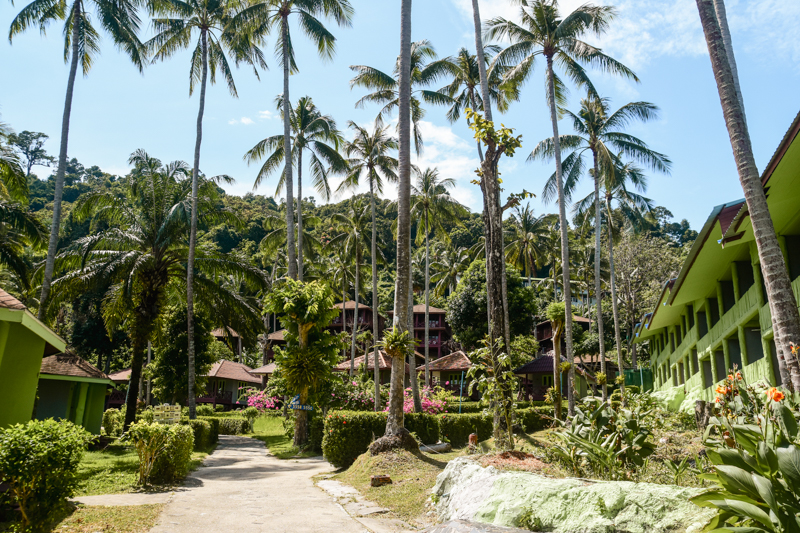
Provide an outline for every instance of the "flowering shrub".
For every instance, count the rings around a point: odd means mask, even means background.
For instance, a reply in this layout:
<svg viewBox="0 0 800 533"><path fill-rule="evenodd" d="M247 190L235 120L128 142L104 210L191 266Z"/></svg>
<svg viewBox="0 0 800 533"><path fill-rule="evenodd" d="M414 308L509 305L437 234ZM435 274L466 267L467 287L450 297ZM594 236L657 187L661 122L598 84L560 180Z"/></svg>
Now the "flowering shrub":
<svg viewBox="0 0 800 533"><path fill-rule="evenodd" d="M421 396L422 409L424 414L440 414L445 412L447 404L444 400L437 399L431 396L427 396L423 393ZM404 390L404 400L403 407L404 413L414 413L414 402L412 393L410 388ZM389 409L388 402L384 411L388 411Z"/></svg>
<svg viewBox="0 0 800 533"><path fill-rule="evenodd" d="M265 412L265 411L278 409L277 398L269 396L266 391L257 391L252 389L246 393L245 397L247 402L248 408L252 407L256 409L260 412Z"/></svg>

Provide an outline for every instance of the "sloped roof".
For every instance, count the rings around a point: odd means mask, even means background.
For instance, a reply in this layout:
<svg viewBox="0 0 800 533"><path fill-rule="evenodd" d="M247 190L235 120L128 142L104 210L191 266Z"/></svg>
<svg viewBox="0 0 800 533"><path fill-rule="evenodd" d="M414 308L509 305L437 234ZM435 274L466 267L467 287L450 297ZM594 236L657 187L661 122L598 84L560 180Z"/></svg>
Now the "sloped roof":
<svg viewBox="0 0 800 533"><path fill-rule="evenodd" d="M131 374L131 370L132 369L129 368L114 372L108 375L109 379L115 382L120 383L129 382Z"/></svg>
<svg viewBox="0 0 800 533"><path fill-rule="evenodd" d="M250 371L251 374L258 375L271 375L275 372L277 364L273 362L255 369Z"/></svg>
<svg viewBox="0 0 800 533"><path fill-rule="evenodd" d="M0 308L4 308L14 310L24 310L28 308L23 304L16 298L0 288Z"/></svg>
<svg viewBox="0 0 800 533"><path fill-rule="evenodd" d="M223 337L228 336L236 338L241 337L236 331L229 327L224 328L218 328L212 331L211 335L215 337ZM227 334L225 330L225 329L227 329Z"/></svg>
<svg viewBox="0 0 800 533"><path fill-rule="evenodd" d="M262 380L249 372L253 369L244 364L226 360L215 362L208 374L208 377L213 377L223 379L228 379L260 384Z"/></svg>
<svg viewBox="0 0 800 533"><path fill-rule="evenodd" d="M413 313L425 313L425 304L418 304L413 306ZM431 306L429 306L429 313L433 313L442 314L446 313L446 311L442 309Z"/></svg>
<svg viewBox="0 0 800 533"><path fill-rule="evenodd" d="M286 331L287 330L283 329L276 332L270 333L267 338L269 341L278 342L284 342L285 340L284 336Z"/></svg>
<svg viewBox="0 0 800 533"><path fill-rule="evenodd" d="M58 354L42 358L41 374L86 378L101 379L106 380L110 377L90 363L73 354Z"/></svg>
<svg viewBox="0 0 800 533"><path fill-rule="evenodd" d="M520 375L526 374L547 373L553 373L553 353L552 351L545 355L542 355L530 362L514 370L514 373ZM575 368L577 373L583 376L590 381L595 381L594 377L590 374L583 370L580 366L576 365ZM561 356L562 363L567 361L565 357Z"/></svg>
<svg viewBox="0 0 800 533"><path fill-rule="evenodd" d="M429 371L463 371L468 370L471 366L471 362L470 360L463 351L457 351L448 355L429 362ZM417 371L424 371L426 365L417 366Z"/></svg>
<svg viewBox="0 0 800 533"><path fill-rule="evenodd" d="M366 367L367 371L374 371L374 352L370 352L367 356L362 356L355 358L354 363L355 370L356 369L360 368L365 361L365 357L368 357ZM379 350L378 362L379 370L390 370L392 365L391 357L383 350ZM338 371L345 372L350 370L350 360L346 359L334 367L334 371ZM419 352L414 352L418 358L425 358ZM405 367L405 373L409 373L409 366L406 362Z"/></svg>
<svg viewBox="0 0 800 533"><path fill-rule="evenodd" d="M355 309L356 301L346 301L348 302L334 304L334 308L338 309L342 309L343 305L346 310L351 310ZM363 309L371 311L373 309L367 305L360 302L358 304L359 310Z"/></svg>

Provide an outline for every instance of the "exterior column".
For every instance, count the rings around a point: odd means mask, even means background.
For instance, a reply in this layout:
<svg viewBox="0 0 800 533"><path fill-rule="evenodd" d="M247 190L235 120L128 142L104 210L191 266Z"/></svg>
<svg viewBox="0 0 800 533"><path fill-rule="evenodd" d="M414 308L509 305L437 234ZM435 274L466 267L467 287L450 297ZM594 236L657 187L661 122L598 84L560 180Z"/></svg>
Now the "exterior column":
<svg viewBox="0 0 800 533"><path fill-rule="evenodd" d="M87 397L88 387L89 389L88 383L80 382L79 385L80 388L78 394L79 394L76 412L75 419L73 423L80 426L84 426L83 425L84 414L86 410Z"/></svg>

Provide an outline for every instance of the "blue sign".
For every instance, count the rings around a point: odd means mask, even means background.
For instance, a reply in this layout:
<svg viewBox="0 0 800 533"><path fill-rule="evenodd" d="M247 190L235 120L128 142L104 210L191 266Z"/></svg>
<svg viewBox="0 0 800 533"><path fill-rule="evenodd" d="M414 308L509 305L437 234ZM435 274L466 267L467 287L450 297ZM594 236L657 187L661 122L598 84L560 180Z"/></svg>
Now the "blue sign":
<svg viewBox="0 0 800 533"><path fill-rule="evenodd" d="M299 400L299 393L291 401L289 407L290 409L295 410L313 411L313 406L309 405L300 405Z"/></svg>

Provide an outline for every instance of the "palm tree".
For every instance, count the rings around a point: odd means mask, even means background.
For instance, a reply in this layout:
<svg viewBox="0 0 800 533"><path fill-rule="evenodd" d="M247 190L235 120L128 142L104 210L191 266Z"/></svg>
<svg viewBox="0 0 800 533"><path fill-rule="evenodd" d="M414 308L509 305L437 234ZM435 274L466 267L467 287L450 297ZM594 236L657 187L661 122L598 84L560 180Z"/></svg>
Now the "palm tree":
<svg viewBox="0 0 800 533"><path fill-rule="evenodd" d="M572 121L576 135L561 135L561 146L573 150L563 161L562 173L566 174L564 185L564 197L569 200L585 169L585 157L589 152L592 157L592 175L594 183L595 215L595 287L598 309L602 307L601 275L601 215L600 184L602 169L613 168L615 156L618 152L659 172L669 173L671 162L668 157L652 150L640 139L622 131L633 120L647 121L657 118L658 107L648 102L630 102L613 113L609 112L609 99L590 96L581 100L581 110L576 114L566 110L562 110ZM552 159L555 144L552 137L541 142L532 152L529 159ZM598 312L598 330L601 372L605 374L605 352L602 314ZM557 193L556 178L553 174L544 187L543 200L550 201ZM603 400L608 395L605 383L602 390Z"/></svg>
<svg viewBox="0 0 800 533"><path fill-rule="evenodd" d="M440 251L437 258L430 265L433 272L430 281L435 284L434 291L434 295L440 298L443 298L455 290L462 273L465 271L471 262L469 251L465 247L454 248L450 246Z"/></svg>
<svg viewBox="0 0 800 533"><path fill-rule="evenodd" d="M447 59L437 60L437 54L429 41L424 40L411 43L409 72L411 89L410 108L415 150L418 156L422 151L423 141L419 123L425 117L425 111L422 106L422 102L429 104L440 105L452 104L452 99L444 93L421 88L429 86L448 73L450 66ZM378 115L381 120L388 118L399 105L399 78L400 68L398 60L391 75L369 66L357 65L349 67L358 74L350 81L350 87L362 87L375 91L357 100L356 108L363 108L370 103L375 103L383 106Z"/></svg>
<svg viewBox="0 0 800 533"><path fill-rule="evenodd" d="M40 297L39 318L43 318L46 312L53 275L61 221L62 199L67 160L69 128L75 80L79 62L86 77L99 52L100 34L92 23L93 17L110 36L115 45L126 53L140 72L144 69L145 59L142 45L137 36L140 24L137 8L142 5L141 0L121 0L110 2L99 0L72 0L71 5L65 0L32 0L12 21L9 32L9 41L31 27L37 27L43 34L52 21L64 21L64 60L70 64L61 129L61 137L53 201L53 215Z"/></svg>
<svg viewBox="0 0 800 533"><path fill-rule="evenodd" d="M418 230L416 235L417 247L424 241L425 245L424 289L425 299L425 328L424 341L425 373L425 385L430 386L429 355L429 348L428 344L429 330L430 282L430 235L432 231L445 241L449 241L449 237L443 223L460 223L459 216L466 212L463 206L450 195L448 190L456 185L456 181L452 178L440 178L438 168L429 168L424 171L416 171L417 177L416 183L411 188L411 214L412 218L421 222L424 228L424 232Z"/></svg>
<svg viewBox="0 0 800 533"><path fill-rule="evenodd" d="M378 256L376 214L376 194L383 194L384 180L388 182L397 182L397 159L390 156L388 153L398 148L397 140L388 134L388 127L383 127L380 120L376 120L371 133L350 120L348 125L355 133L354 140L346 144L344 149L347 159L348 173L338 190L356 189L363 175L369 183L372 232L371 246L372 274L373 343L379 340L379 315L377 261ZM379 365L374 364L375 395L375 410L380 409L380 378Z"/></svg>
<svg viewBox="0 0 800 533"><path fill-rule="evenodd" d="M259 247L268 257L272 257L279 253L281 248L285 249L287 238L286 221L285 216L279 213L271 212L265 216L263 223L263 228L267 232L260 242ZM323 248L322 244L312 232L313 228L319 226L322 221L317 217L307 213L303 213L302 221L298 220L297 230L302 229L303 233L302 236L297 235L297 242L303 244L303 254L309 257L312 257ZM286 208L285 203L282 208Z"/></svg>
<svg viewBox="0 0 800 533"><path fill-rule="evenodd" d="M411 0L401 0L401 25L400 48L397 77L398 134L398 198L397 263L395 280L394 323L393 331L401 335L405 332L413 337L413 332L409 331L409 322L413 315L409 314L408 303L411 293L410 281L411 263L410 177L411 167L411 148L410 143L412 111L411 101L412 93L412 83ZM405 360L402 351L392 356L392 363L388 412L385 437L399 436L403 437L407 432L404 427L403 399L404 395L403 381L405 366Z"/></svg>
<svg viewBox="0 0 800 533"><path fill-rule="evenodd" d="M292 134L289 83L289 76L299 71L295 58L295 53L290 32L289 21L290 15L296 15L301 29L316 47L320 57L326 60L332 59L335 54L336 39L319 18L324 17L332 19L341 27L350 27L354 11L349 0L257 0L241 12L240 18L248 21L256 35L264 35L274 30L280 30L276 45L276 54L282 63L283 73L282 115L284 129L283 133L284 175L287 209L286 213L287 241L287 254L289 265L289 277L296 280L298 273L294 237L294 220L292 162L293 154L291 134Z"/></svg>
<svg viewBox="0 0 800 533"><path fill-rule="evenodd" d="M791 383L794 391L800 391L800 364L791 351L790 343L800 340L800 317L784 258L776 234L754 157L740 92L735 89L738 84L733 68L734 62L732 48L728 52L715 11L715 2L711 0L696 0L726 123L753 230L768 296L780 373L784 384Z"/></svg>
<svg viewBox="0 0 800 533"><path fill-rule="evenodd" d="M641 168L630 162L623 164L619 157L615 157L614 164L603 172L601 183L605 209L609 257L609 273L615 334L615 341L617 345L617 360L621 375L624 368L621 347L620 321L619 316L613 253L614 243L614 213L612 205L615 201L629 222L642 218L644 214L652 209L652 204L651 200L628 189L630 185L642 192L646 191L647 185L647 179ZM575 209L579 214L588 211L594 204L594 193L575 204ZM624 393L624 382L620 387ZM632 362L635 368L636 361Z"/></svg>
<svg viewBox="0 0 800 533"><path fill-rule="evenodd" d="M515 206L515 213L511 215L512 228L510 233L511 241L505 247L507 261L512 263L530 279L536 275L536 265L540 264L545 254L544 241L551 232L551 227L554 220L554 215L548 214L536 216L529 203L523 207Z"/></svg>
<svg viewBox="0 0 800 533"><path fill-rule="evenodd" d="M147 50L153 54L153 62L169 58L178 52L192 46L193 35L197 35L191 62L189 94L193 94L196 84L200 85L199 107L196 122L196 136L192 174L192 201L187 273L188 359L188 390L194 390L195 373L194 364L195 353L194 340L194 298L195 252L197 237L199 171L205 101L209 67L211 71L211 84L215 82L215 73L220 70L232 96L238 96L226 54L233 56L237 64L243 62L251 65L257 75L257 67L267 68L261 51L236 16L245 5L241 0L201 0L197 2L181 0L162 0L152 3L152 11L160 17L153 19L154 37L145 44ZM195 418L195 396L189 395L189 417Z"/></svg>
<svg viewBox="0 0 800 533"><path fill-rule="evenodd" d="M351 345L350 375L354 376L355 368L354 364L356 345L356 339L358 328L358 302L361 290L360 283L360 271L363 260L364 251L368 245L369 206L360 200L353 203L347 214L335 213L332 218L340 233L332 238L327 246L334 248L341 246L344 250L345 255L354 257L355 263L355 293L354 298L355 304Z"/></svg>
<svg viewBox="0 0 800 533"><path fill-rule="evenodd" d="M330 199L331 190L327 176L345 172L347 167L344 159L339 152L339 147L344 141L333 117L321 113L309 96L304 96L298 100L296 106L291 109L290 123L293 134L292 141L294 153L292 157L297 168L297 204L298 238L297 249L298 279L302 282L304 272L302 194L303 153L307 151L309 155L309 165L313 179L314 188L326 201ZM254 190L278 168L285 159L283 151L285 147L283 135L276 135L262 140L246 153L244 158L249 164L266 158L254 182ZM285 172L280 178L276 191L276 197L285 186ZM283 99L280 95L276 100L278 111L283 109Z"/></svg>
<svg viewBox="0 0 800 533"><path fill-rule="evenodd" d="M466 48L461 48L456 56L445 58L448 74L453 77L452 82L437 91L453 99L447 113L447 119L452 123L457 122L465 109L470 108L475 111L484 111L483 101L480 92L480 74L476 55L471 54ZM519 87L515 85L501 86L505 69L501 68L495 68L489 74L489 93L492 101L502 113L507 111L510 103L517 100L519 95ZM491 63L493 55L499 52L501 48L495 45L486 45L484 49L484 58L485 67ZM476 141L479 158L483 161L483 154L480 141Z"/></svg>
<svg viewBox="0 0 800 533"><path fill-rule="evenodd" d="M131 338L132 360L125 426L129 426L134 420L145 347L155 331L156 324L171 297L175 297L187 281L186 271L189 251L185 242L190 224L192 182L188 166L182 162L175 162L165 166L141 149L132 155L128 162L136 167L125 181L122 193L96 192L82 196L72 213L79 221L94 216L94 223L106 228L76 241L60 255L59 262L71 269L54 283L54 303L99 285L110 286L103 298L103 312L109 329L116 328L125 320ZM201 297L199 302L215 314L234 317L234 329L257 327L260 323L259 312L237 295L226 290L216 277L224 274L236 276L254 287L263 286L265 282L259 270L231 255L218 254L198 248L195 287ZM198 188L198 204L202 222L236 221L230 213L218 208L217 187L212 181L203 179ZM246 326L250 320L257 326Z"/></svg>
<svg viewBox="0 0 800 533"><path fill-rule="evenodd" d="M565 311L565 331L568 362L573 360L571 295L570 284L568 226L566 211L566 200L563 189L561 150L559 141L557 104L564 104L564 87L554 70L554 63L558 64L575 83L588 89L591 95L597 94L581 63L592 65L604 71L639 81L632 71L597 48L581 40L584 34L591 33L597 36L604 34L615 14L614 8L584 4L562 19L559 12L557 0L517 0L520 5L521 25L499 17L490 21L487 34L490 38L510 40L512 44L497 55L495 63L502 66L515 65L504 76L509 83L520 83L529 77L538 56L544 56L546 63L546 88L553 133L553 152L555 160L560 221ZM574 413L574 402L570 400L569 409L570 416ZM574 367L570 371L570 383L574 383Z"/></svg>
<svg viewBox="0 0 800 533"><path fill-rule="evenodd" d="M0 121L0 265L11 271L19 288L26 293L31 289L30 267L26 255L26 248L30 246L39 247L43 241L44 229L35 217L26 208L29 192L25 173L16 154L9 145L9 138L13 131Z"/></svg>

